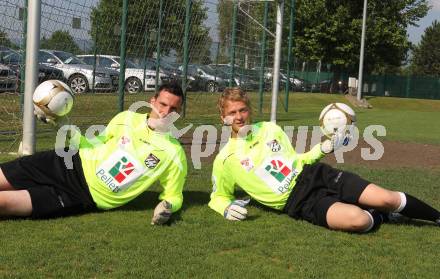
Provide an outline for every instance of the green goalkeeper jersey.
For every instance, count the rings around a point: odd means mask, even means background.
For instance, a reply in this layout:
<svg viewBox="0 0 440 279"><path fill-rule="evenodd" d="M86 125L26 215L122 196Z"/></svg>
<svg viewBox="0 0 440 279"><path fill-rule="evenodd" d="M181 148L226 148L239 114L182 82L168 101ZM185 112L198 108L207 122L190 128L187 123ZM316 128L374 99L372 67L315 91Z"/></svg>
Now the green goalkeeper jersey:
<svg viewBox="0 0 440 279"><path fill-rule="evenodd" d="M97 137L92 140L81 137L79 151L85 178L97 207L101 209L111 209L125 204L142 193L156 181L160 181L163 190L158 199L166 200L172 204L172 212L177 211L181 207L183 200L182 192L187 172L186 158L180 143L170 135L153 131L147 125L147 114L142 114L129 111L125 111L114 117L104 131Z"/></svg>
<svg viewBox="0 0 440 279"><path fill-rule="evenodd" d="M302 172L304 164L312 164L320 159L325 155L321 151L319 143L308 152L303 154L296 153L287 136L281 128L272 122L260 122L252 125L252 131L246 137L238 138L231 138L215 158L212 177L213 189L209 206L214 210L223 215L226 208L234 199L234 190L236 184L257 201L273 209L282 210L286 203L290 193L295 185L297 177Z"/></svg>

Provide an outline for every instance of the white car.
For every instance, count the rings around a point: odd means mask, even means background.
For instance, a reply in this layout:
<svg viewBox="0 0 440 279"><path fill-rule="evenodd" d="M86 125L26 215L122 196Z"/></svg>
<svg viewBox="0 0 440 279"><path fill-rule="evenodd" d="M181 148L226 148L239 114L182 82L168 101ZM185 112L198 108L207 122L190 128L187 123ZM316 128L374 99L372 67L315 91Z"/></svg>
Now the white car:
<svg viewBox="0 0 440 279"><path fill-rule="evenodd" d="M38 60L40 64L54 67L61 70L70 88L76 93L87 93L92 87L96 90L112 91L117 88L119 76L117 71L100 67L96 67L95 72L95 77L93 77L93 67L85 64L77 57L70 53L64 51L52 50L39 50ZM92 85L94 80L94 86Z"/></svg>
<svg viewBox="0 0 440 279"><path fill-rule="evenodd" d="M143 91L155 91L155 86L156 72L151 70L146 69L145 72L141 67L130 60L126 58L125 83L125 90L130 93L134 93L141 92L143 87ZM104 55L96 55L96 66L103 67L109 69L120 70L120 56ZM78 55L79 58L83 60L86 64L93 65L94 63L94 55ZM159 73L159 86L164 82L169 78L163 73Z"/></svg>

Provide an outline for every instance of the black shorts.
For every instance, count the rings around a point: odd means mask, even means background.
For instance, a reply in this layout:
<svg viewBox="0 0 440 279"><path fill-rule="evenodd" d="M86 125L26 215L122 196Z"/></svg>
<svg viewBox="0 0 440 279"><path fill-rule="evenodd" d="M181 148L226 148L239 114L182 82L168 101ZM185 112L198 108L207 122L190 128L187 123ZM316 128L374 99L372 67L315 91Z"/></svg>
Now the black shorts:
<svg viewBox="0 0 440 279"><path fill-rule="evenodd" d="M30 194L32 205L32 218L49 218L77 214L96 210L96 205L91 195L83 174L80 157L78 153L73 156L73 169L68 169L64 162L64 158L57 155L55 151L50 151L40 152L33 155L22 157L10 162L0 164L0 167L9 183L15 188L21 190L27 190Z"/></svg>
<svg viewBox="0 0 440 279"><path fill-rule="evenodd" d="M352 173L336 169L324 163L318 163L311 165L306 165L298 178L297 182L290 195L284 210L290 217L297 219L303 219L317 225L328 227L326 216L328 210L333 203L340 202L352 204L357 204L360 196L370 182Z"/></svg>

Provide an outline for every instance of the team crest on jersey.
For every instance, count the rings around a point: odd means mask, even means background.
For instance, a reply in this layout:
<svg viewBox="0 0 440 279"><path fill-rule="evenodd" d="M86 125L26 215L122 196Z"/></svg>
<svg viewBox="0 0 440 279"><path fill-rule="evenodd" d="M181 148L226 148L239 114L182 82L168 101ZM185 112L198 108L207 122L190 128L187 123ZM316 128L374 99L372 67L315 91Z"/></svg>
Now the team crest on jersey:
<svg viewBox="0 0 440 279"><path fill-rule="evenodd" d="M155 168L160 161L161 160L154 155L155 154L150 153L146 159L145 160L145 165L150 169L151 169Z"/></svg>
<svg viewBox="0 0 440 279"><path fill-rule="evenodd" d="M250 158L246 158L240 161L240 162L243 167L244 167L247 172L249 172L254 166Z"/></svg>
<svg viewBox="0 0 440 279"><path fill-rule="evenodd" d="M267 141L267 145L271 150L273 152L277 152L281 150L281 146L275 138L274 140L272 140L268 142Z"/></svg>

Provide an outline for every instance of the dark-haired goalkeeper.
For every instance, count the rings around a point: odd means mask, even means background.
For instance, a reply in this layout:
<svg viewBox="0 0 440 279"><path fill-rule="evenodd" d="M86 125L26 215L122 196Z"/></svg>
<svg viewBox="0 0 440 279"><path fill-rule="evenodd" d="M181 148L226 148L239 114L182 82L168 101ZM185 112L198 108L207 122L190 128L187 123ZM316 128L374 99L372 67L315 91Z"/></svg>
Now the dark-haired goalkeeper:
<svg viewBox="0 0 440 279"><path fill-rule="evenodd" d="M236 184L252 198L263 205L285 213L296 219L303 219L317 225L336 230L359 232L367 232L377 227L391 212L408 217L432 221L440 225L440 212L407 193L388 190L378 186L352 173L336 169L326 164L317 162L322 158L347 142L345 135L337 134L331 139L316 145L307 153L297 155L283 129L271 122L262 122L251 124L251 108L248 96L238 88L226 88L218 101L222 121L233 128L228 142L215 158L212 176L213 189L209 206L227 219L237 221L247 218L246 200L237 200L234 195Z"/></svg>
<svg viewBox="0 0 440 279"><path fill-rule="evenodd" d="M151 100L152 110L149 115L130 111L121 112L112 119L102 134L92 140L82 137L78 152L72 158L74 168L68 168L62 157L58 156L55 150L47 151L20 158L10 162L0 164L0 216L28 216L34 218L43 218L63 216L93 211L97 209L106 210L122 206L135 198L148 189L154 182L159 181L163 189L159 197L160 201L153 212L152 224L162 224L168 221L172 213L180 209L183 201L182 192L186 177L187 168L185 155L180 143L162 129L163 119L172 112L179 112L182 104L184 95L178 84L164 84Z"/></svg>

